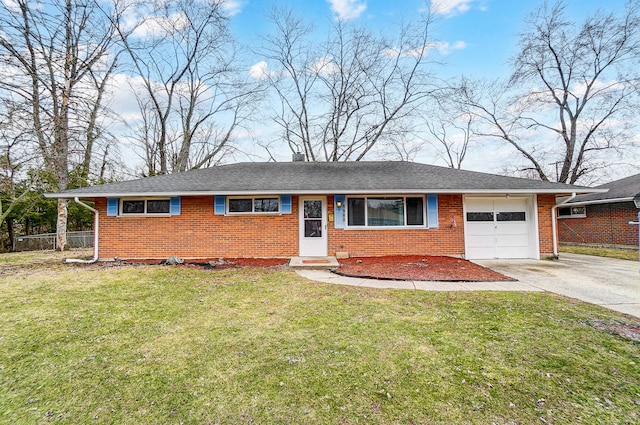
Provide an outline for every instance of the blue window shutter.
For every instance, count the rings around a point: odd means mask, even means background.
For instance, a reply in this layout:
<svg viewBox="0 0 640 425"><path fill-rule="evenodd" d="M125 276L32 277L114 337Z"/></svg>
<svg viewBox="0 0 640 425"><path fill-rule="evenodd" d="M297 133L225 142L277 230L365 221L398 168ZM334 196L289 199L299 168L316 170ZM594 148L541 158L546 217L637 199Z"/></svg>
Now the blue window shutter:
<svg viewBox="0 0 640 425"><path fill-rule="evenodd" d="M170 213L172 216L175 215L180 215L181 213L181 198L179 197L171 197L170 200Z"/></svg>
<svg viewBox="0 0 640 425"><path fill-rule="evenodd" d="M118 198L107 198L107 216L118 216L118 212L119 200Z"/></svg>
<svg viewBox="0 0 640 425"><path fill-rule="evenodd" d="M334 228L339 229L345 229L345 195L334 195ZM337 202L341 202L342 206L339 208L336 206Z"/></svg>
<svg viewBox="0 0 640 425"><path fill-rule="evenodd" d="M429 228L438 228L438 194L427 194L427 222Z"/></svg>
<svg viewBox="0 0 640 425"><path fill-rule="evenodd" d="M292 212L292 195L280 195L280 213L285 214L291 214Z"/></svg>
<svg viewBox="0 0 640 425"><path fill-rule="evenodd" d="M226 196L218 195L219 196L214 196L214 214L217 215L224 215L226 212Z"/></svg>

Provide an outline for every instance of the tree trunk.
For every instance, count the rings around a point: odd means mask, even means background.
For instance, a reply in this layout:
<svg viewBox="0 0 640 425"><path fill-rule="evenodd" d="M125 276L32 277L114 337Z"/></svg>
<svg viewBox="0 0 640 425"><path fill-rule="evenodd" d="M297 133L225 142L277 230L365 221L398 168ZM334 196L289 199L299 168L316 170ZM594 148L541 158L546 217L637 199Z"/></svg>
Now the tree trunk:
<svg viewBox="0 0 640 425"><path fill-rule="evenodd" d="M68 199L58 199L58 215L57 222L56 245L56 249L61 251L65 250L67 243L67 230L68 208Z"/></svg>
<svg viewBox="0 0 640 425"><path fill-rule="evenodd" d="M7 229L7 233L9 241L10 246L9 247L10 250L13 251L15 250L14 237L14 223L13 219L9 218L6 218Z"/></svg>

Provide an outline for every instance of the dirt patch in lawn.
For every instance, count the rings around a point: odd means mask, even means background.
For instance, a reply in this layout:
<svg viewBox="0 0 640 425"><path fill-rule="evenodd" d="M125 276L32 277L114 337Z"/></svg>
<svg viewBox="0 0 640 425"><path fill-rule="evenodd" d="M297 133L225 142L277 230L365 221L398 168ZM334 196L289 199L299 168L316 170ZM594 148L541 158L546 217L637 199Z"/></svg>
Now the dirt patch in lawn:
<svg viewBox="0 0 640 425"><path fill-rule="evenodd" d="M596 329L612 333L633 341L640 342L640 325L636 324L614 321L593 320L588 323L591 327Z"/></svg>
<svg viewBox="0 0 640 425"><path fill-rule="evenodd" d="M119 260L109 265L134 265L138 264L153 265L166 265L179 267L213 269L226 269L252 267L267 268L272 268L285 266L289 263L289 259L285 258L226 258L208 259L184 260L174 257L167 260Z"/></svg>
<svg viewBox="0 0 640 425"><path fill-rule="evenodd" d="M357 257L339 260L341 267L335 273L346 276L392 280L448 281L465 281L470 282L493 281L513 281L516 280L466 260L458 258L443 256L387 256L383 257Z"/></svg>

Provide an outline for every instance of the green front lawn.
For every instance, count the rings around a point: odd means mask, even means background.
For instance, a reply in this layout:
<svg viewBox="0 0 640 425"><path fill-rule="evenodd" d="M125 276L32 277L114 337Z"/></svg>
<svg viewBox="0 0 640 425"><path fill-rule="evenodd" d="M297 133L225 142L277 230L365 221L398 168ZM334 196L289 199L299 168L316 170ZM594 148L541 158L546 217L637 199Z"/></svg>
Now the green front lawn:
<svg viewBox="0 0 640 425"><path fill-rule="evenodd" d="M252 269L215 271L159 266L70 266L32 261L24 268L25 257L5 256L0 263L0 423L137 424L279 424L338 424L567 423L638 423L640 419L640 343L590 326L615 321L640 322L594 306L542 293L437 293L344 287L308 281L289 271Z"/></svg>
<svg viewBox="0 0 640 425"><path fill-rule="evenodd" d="M606 257L621 259L625 260L638 261L638 250L624 249L616 249L612 248L577 246L562 245L560 248L560 252L588 255Z"/></svg>

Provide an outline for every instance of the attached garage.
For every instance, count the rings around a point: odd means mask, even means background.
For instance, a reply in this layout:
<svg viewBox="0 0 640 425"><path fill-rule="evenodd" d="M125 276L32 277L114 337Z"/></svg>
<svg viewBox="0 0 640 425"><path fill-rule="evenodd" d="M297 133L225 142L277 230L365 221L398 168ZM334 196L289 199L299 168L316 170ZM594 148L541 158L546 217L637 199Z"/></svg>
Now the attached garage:
<svg viewBox="0 0 640 425"><path fill-rule="evenodd" d="M539 258L537 222L535 203L533 196L503 197L478 197L466 196L464 202L465 248L465 255L467 259L522 258Z"/></svg>

